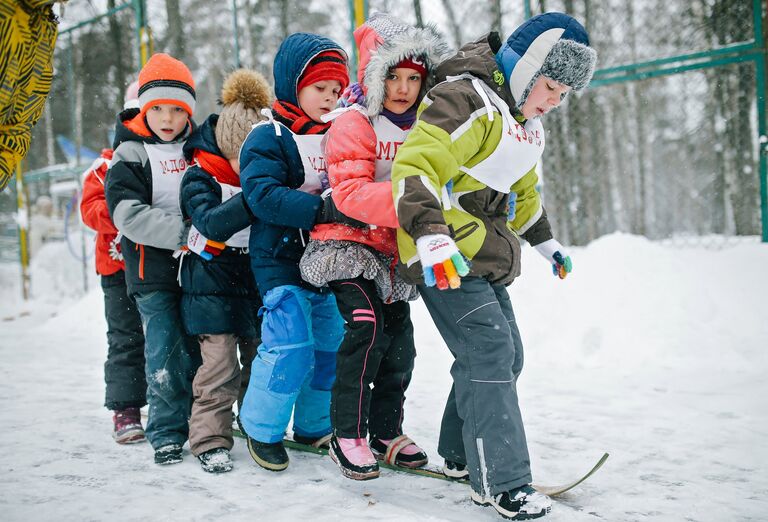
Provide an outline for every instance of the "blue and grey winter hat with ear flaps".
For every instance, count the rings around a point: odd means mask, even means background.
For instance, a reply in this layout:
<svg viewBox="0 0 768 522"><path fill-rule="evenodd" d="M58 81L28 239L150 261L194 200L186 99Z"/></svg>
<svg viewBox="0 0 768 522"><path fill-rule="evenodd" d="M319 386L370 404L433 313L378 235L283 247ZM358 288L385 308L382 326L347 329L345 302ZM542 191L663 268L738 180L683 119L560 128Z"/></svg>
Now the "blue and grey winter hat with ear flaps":
<svg viewBox="0 0 768 522"><path fill-rule="evenodd" d="M597 54L595 50L589 46L589 38L585 29L577 20L563 13L550 12L533 17L521 25L508 39L496 55L497 61L503 72L518 108L522 107L538 77L542 75L577 90L586 87L591 79L595 69Z"/></svg>

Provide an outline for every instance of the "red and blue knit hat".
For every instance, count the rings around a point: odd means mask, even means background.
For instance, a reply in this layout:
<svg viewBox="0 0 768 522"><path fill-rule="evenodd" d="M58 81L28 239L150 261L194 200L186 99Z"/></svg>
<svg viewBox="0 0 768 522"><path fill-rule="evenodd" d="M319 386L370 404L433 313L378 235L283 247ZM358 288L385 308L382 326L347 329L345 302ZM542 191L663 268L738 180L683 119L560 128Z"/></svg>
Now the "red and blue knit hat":
<svg viewBox="0 0 768 522"><path fill-rule="evenodd" d="M307 86L322 81L338 81L341 85L341 90L345 89L349 82L349 76L347 67L346 58L342 53L334 49L330 49L322 52L313 57L309 62L303 72L299 80L297 87L297 93Z"/></svg>
<svg viewBox="0 0 768 522"><path fill-rule="evenodd" d="M176 105L182 108L192 117L195 106L195 84L190 71L182 62L164 53L159 53L153 55L140 71L138 80L139 84L138 96L140 109L142 115L153 106L161 104L169 104Z"/></svg>

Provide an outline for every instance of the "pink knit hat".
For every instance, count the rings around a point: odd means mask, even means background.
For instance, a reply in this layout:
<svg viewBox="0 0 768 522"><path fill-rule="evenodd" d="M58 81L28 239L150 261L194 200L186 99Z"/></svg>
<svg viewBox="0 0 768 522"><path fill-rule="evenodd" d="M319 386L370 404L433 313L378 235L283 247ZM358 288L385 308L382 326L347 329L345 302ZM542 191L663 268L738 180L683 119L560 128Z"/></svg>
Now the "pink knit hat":
<svg viewBox="0 0 768 522"><path fill-rule="evenodd" d="M125 93L123 109L140 108L138 90L139 92L139 84L138 80L131 83L127 88Z"/></svg>

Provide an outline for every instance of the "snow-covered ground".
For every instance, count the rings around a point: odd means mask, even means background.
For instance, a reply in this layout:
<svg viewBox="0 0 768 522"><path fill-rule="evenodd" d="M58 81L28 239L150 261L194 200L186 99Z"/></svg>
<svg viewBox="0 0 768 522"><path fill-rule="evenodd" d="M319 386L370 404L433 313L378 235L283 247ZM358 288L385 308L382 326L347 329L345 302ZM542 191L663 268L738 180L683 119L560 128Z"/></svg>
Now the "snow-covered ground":
<svg viewBox="0 0 768 522"><path fill-rule="evenodd" d="M509 288L526 348L526 366L519 386L536 483L565 483L585 471L606 450L612 456L596 475L557 501L547 521L764 521L768 514L768 245L749 243L718 250L661 246L640 237L614 234L572 251L575 272L563 282L553 277L547 264L531 249L524 250L524 275ZM82 286L81 270L61 246L49 245L33 267L34 300L24 303L18 296L18 267L0 264L0 445L3 449L0 479L1 520L355 520L482 521L502 520L489 508L475 507L468 499L468 486L385 471L380 479L361 483L343 478L329 458L292 453L289 470L276 475L253 464L242 440L235 440L235 471L219 476L206 475L188 451L182 464L166 467L153 465L150 445L118 446L110 438L110 414L102 407L105 334L101 295L95 277L85 298L76 297ZM406 430L428 451L434 463L440 462L435 449L443 402L450 386L450 356L420 301L413 308L419 354L407 404Z"/></svg>

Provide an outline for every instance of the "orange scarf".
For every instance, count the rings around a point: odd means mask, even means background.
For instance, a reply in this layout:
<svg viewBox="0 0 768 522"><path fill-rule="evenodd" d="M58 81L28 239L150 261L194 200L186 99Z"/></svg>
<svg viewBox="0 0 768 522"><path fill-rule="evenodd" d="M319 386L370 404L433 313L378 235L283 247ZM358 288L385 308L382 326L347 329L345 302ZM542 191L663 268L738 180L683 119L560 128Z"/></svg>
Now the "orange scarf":
<svg viewBox="0 0 768 522"><path fill-rule="evenodd" d="M241 186L239 175L234 170L227 159L212 153L196 149L193 156L193 161L203 169L204 171L212 176L221 183L239 187Z"/></svg>

